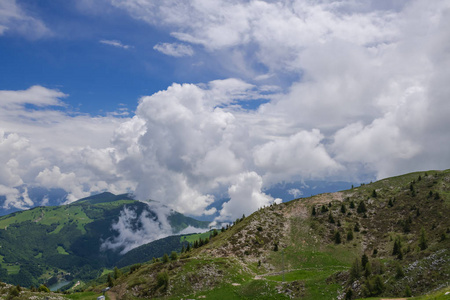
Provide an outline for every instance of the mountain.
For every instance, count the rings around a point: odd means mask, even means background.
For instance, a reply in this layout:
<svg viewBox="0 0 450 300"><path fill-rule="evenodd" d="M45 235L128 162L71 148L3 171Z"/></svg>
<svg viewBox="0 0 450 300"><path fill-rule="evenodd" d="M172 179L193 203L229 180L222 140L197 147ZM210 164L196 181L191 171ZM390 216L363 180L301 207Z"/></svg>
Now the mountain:
<svg viewBox="0 0 450 300"><path fill-rule="evenodd" d="M115 195L108 192L81 199L69 205L48 207L38 207L25 211L16 212L0 218L0 280L23 286L37 285L45 282L51 283L59 279L90 280L101 274L104 268L112 268L122 259L130 256L125 256L128 251L139 246L180 232L189 226L206 229L209 223L198 221L171 210L154 201L146 203L134 200L128 195ZM155 244L170 250L179 250L183 244L178 236L178 243L160 241ZM148 255L159 256L161 251L149 251ZM135 262L144 262L139 259Z"/></svg>
<svg viewBox="0 0 450 300"><path fill-rule="evenodd" d="M11 200L7 195L0 195L0 216L6 215L15 212L39 206L53 206L62 205L66 200L68 193L62 189L57 188L49 189L41 187L35 187L23 185L16 188L20 195L15 199ZM12 198L16 198L15 196Z"/></svg>
<svg viewBox="0 0 450 300"><path fill-rule="evenodd" d="M450 291L450 197L450 170L412 173L379 181L339 192L317 195L263 208L213 235L206 243L204 239L196 241L194 249L182 253L180 257L167 261L152 262L124 269L124 275L117 277L109 294L119 299L159 298L256 299L349 299L369 297L395 297L427 295L419 299L446 299ZM98 292L108 284L104 283L85 292Z"/></svg>

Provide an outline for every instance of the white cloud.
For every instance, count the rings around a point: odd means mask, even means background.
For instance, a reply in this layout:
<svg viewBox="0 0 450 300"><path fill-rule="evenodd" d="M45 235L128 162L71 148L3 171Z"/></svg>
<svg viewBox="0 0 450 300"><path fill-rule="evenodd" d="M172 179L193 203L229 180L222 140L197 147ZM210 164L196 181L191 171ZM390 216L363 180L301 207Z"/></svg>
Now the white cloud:
<svg viewBox="0 0 450 300"><path fill-rule="evenodd" d="M288 193L291 195L295 198L298 198L303 195L303 192L301 190L294 188L291 189L290 190L289 188Z"/></svg>
<svg viewBox="0 0 450 300"><path fill-rule="evenodd" d="M282 199L276 199L262 192L263 182L261 177L255 172L245 172L247 173L242 173L237 176L234 183L229 187L228 192L230 199L229 201L224 203L221 211L220 212L220 216L215 219L216 222L231 220L235 218L240 217L244 214L247 216L259 208L275 203L280 203Z"/></svg>
<svg viewBox="0 0 450 300"><path fill-rule="evenodd" d="M159 43L153 47L153 49L162 53L169 56L180 57L188 56L192 56L194 53L194 51L190 45L181 44L177 43Z"/></svg>
<svg viewBox="0 0 450 300"><path fill-rule="evenodd" d="M126 45L121 42L122 41L114 40L100 40L99 42L103 44L113 46L119 48L127 49L132 48L132 46Z"/></svg>
<svg viewBox="0 0 450 300"><path fill-rule="evenodd" d="M2 0L0 3L0 36L9 33L7 32L16 33L32 39L40 38L46 36L51 35L51 32L42 21L32 16L22 9L18 4L16 0Z"/></svg>
<svg viewBox="0 0 450 300"><path fill-rule="evenodd" d="M135 117L119 119L113 115L98 118L82 115L69 115L64 109L63 92L36 86L24 91L0 91L1 164L0 183L12 200L20 194L15 187L22 183L40 183L49 186L63 186L74 196L106 189L113 191L135 190L139 197L156 199L179 211L198 215L213 213L205 210L219 197L230 197L220 213L220 220L233 219L276 200L262 192L273 183L307 178L334 179L350 175L357 177L366 175L382 177L420 169L446 169L449 160L450 135L448 131L450 60L449 50L450 3L443 1L324 1L166 1L110 0L112 5L126 11L133 17L158 27L179 40L178 44L158 44L155 48L169 55L193 55L192 43L198 53L205 51L223 73L232 74L231 78L196 84L173 84L165 90L140 98ZM263 99L268 101L256 110L244 110L242 102Z"/></svg>
<svg viewBox="0 0 450 300"><path fill-rule="evenodd" d="M284 180L289 180L295 176L299 176L303 178L323 178L337 172L341 167L338 163L331 158L321 141L324 137L316 128L310 132L302 131L286 138L282 138L268 142L256 148L254 155L256 166L264 170L268 181L274 183Z"/></svg>
<svg viewBox="0 0 450 300"><path fill-rule="evenodd" d="M139 215L132 209L125 207L121 212L118 221L112 225L112 230L116 231L118 235L110 238L103 242L101 246L103 250L109 249L114 250L119 250L122 255L137 247L168 236L173 234L172 229L167 218L171 214L169 209L159 205L149 204L150 210L145 210ZM135 226L136 222L139 226Z"/></svg>

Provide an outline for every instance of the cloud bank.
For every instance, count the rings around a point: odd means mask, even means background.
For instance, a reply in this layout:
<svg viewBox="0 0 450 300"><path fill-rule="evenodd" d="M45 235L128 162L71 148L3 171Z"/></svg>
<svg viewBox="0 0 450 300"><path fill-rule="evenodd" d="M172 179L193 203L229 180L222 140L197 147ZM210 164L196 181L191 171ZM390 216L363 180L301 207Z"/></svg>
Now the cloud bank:
<svg viewBox="0 0 450 300"><path fill-rule="evenodd" d="M154 94L141 97L134 116L130 118L94 117L71 114L64 107L65 92L38 86L22 91L0 91L0 188L8 197L10 206L18 196L17 186L24 183L64 189L70 193L68 201L99 191L124 192L133 191L141 199L155 199L180 212L195 215L208 215L216 212L213 203L222 198L230 199L219 210L216 221L236 218L277 201L265 192L273 184L309 179L339 180L360 180L385 177L410 171L447 168L450 160L449 105L450 53L450 4L444 1L396 1L392 3L376 1L166 1L162 2L113 0L108 4L147 24L166 30L186 48L207 52L230 77L202 83L176 83ZM161 52L174 56L182 48L158 43Z"/></svg>

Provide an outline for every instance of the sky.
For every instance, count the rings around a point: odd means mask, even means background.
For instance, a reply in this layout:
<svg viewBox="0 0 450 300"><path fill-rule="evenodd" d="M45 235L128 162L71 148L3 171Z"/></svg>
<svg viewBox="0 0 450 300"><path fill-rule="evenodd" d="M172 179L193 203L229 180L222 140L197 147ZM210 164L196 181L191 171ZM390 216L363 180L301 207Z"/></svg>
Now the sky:
<svg viewBox="0 0 450 300"><path fill-rule="evenodd" d="M6 196L5 207L25 208L32 205L27 187L62 189L68 193L67 203L103 191L118 193L133 192L138 199L154 199L180 212L195 216L214 215L217 222L233 219L280 200L266 192L276 185L314 180L364 182L414 171L449 168L450 156L450 85L450 1L400 0L285 0L281 1L231 0L172 0L162 1L140 0L2 0L0 4L0 195ZM300 186L289 190L293 197L302 194ZM225 199L223 206L213 205Z"/></svg>

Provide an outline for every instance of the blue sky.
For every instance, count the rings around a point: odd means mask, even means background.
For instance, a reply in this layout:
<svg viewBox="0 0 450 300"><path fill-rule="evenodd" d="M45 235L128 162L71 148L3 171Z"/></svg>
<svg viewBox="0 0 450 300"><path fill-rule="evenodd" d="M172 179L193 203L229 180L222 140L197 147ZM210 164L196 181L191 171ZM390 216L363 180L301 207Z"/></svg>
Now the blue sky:
<svg viewBox="0 0 450 300"><path fill-rule="evenodd" d="M5 207L26 208L36 204L29 197L27 187L62 189L68 193L67 202L107 190L114 193L133 192L140 198L158 200L183 213L207 216L214 214L218 222L236 217L280 200L268 192L272 187L289 186L292 195L300 195L308 180L362 182L419 170L448 169L450 138L448 131L450 54L445 50L450 46L449 1L342 1L324 0L261 1L253 0L213 1L150 1L126 0L34 1L4 0L0 5L0 194L6 196Z"/></svg>

